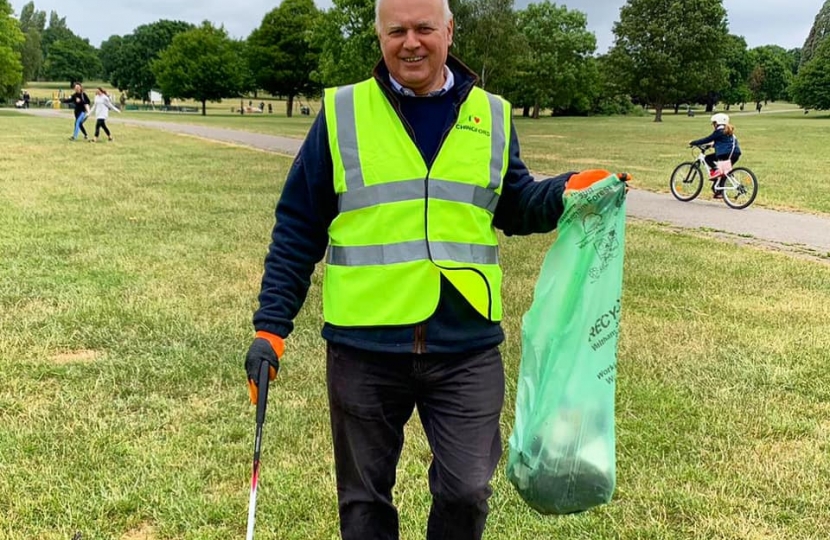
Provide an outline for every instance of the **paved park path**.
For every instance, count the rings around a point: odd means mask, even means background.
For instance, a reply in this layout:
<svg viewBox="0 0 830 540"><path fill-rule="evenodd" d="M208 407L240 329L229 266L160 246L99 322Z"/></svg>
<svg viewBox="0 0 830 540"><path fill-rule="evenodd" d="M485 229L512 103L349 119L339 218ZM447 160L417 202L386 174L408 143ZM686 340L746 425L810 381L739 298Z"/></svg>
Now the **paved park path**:
<svg viewBox="0 0 830 540"><path fill-rule="evenodd" d="M629 217L661 223L673 228L693 229L705 234L712 235L743 243L763 246L825 261L830 261L830 217L794 212L787 212L754 207L739 211L730 209L721 202L698 200L688 203L677 201L669 194L656 193L632 188L629 194L627 209ZM110 122L158 129L293 156L299 151L302 140L238 130L173 122L150 121L111 115ZM41 116L69 119L68 113L62 111L29 109L29 113Z"/></svg>

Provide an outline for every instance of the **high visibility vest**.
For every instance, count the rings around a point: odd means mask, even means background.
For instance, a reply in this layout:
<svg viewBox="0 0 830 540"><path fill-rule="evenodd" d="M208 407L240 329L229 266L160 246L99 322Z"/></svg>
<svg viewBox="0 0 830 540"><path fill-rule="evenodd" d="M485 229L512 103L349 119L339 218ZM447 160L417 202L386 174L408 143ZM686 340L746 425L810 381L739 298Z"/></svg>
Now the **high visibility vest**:
<svg viewBox="0 0 830 540"><path fill-rule="evenodd" d="M354 85L327 89L323 97L339 212L330 226L323 290L324 319L336 326L379 326L416 324L425 320L437 309L443 275L483 317L493 322L502 320L501 282L502 274L498 258L498 240L492 221L508 165L512 106L506 101L475 86L461 107L458 117L446 137L430 169L400 119L374 78Z"/></svg>

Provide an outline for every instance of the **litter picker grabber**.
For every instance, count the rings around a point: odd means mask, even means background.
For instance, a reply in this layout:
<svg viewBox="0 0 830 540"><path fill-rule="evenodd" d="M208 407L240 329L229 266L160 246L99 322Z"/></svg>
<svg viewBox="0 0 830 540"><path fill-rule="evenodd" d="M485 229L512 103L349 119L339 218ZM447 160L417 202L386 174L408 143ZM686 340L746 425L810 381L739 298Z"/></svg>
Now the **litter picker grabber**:
<svg viewBox="0 0 830 540"><path fill-rule="evenodd" d="M267 361L263 361L260 366L258 381L258 390L256 408L256 428L251 486L249 501L249 506L247 528L246 540L253 540L254 532L257 491L259 476L262 433L265 416L268 395L269 381L269 373L270 365Z"/></svg>

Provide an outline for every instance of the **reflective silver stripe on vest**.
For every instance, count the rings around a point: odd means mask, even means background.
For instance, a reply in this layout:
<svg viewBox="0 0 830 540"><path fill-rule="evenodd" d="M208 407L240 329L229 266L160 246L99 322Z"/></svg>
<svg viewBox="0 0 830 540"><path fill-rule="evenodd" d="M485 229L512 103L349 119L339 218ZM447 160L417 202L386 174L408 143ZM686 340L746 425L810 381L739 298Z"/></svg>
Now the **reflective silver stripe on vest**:
<svg viewBox="0 0 830 540"><path fill-rule="evenodd" d="M337 121L337 139L341 158L345 171L345 180L348 191L364 186L364 181L360 161L357 139L354 97L354 85L337 88L335 96L335 109Z"/></svg>
<svg viewBox="0 0 830 540"><path fill-rule="evenodd" d="M339 212L348 212L386 203L391 203L424 199L424 179L419 179L392 182L362 187L342 193L339 197ZM492 213L495 211L499 196L495 191L478 186L445 180L429 179L429 198L471 204Z"/></svg>
<svg viewBox="0 0 830 540"><path fill-rule="evenodd" d="M501 100L497 97L488 93L487 94L490 104L492 123L490 174L490 179L489 188L495 190L500 186L502 178L502 169L504 162L504 158L503 154L506 143L506 135L504 127L504 108Z"/></svg>
<svg viewBox="0 0 830 540"><path fill-rule="evenodd" d="M426 241L419 240L392 244L364 246L329 246L327 260L328 264L339 266L357 266L386 265L430 259ZM458 263L481 264L498 264L498 247L486 245L457 243L451 242L429 242L433 260L453 261Z"/></svg>

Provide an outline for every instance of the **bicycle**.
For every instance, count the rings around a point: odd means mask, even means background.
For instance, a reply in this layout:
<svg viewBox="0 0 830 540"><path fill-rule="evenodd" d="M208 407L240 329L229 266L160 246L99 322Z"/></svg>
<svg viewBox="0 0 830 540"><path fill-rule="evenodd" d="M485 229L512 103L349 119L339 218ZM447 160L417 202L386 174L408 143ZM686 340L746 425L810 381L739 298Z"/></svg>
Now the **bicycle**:
<svg viewBox="0 0 830 540"><path fill-rule="evenodd" d="M756 175L749 169L745 167L731 167L731 162L726 162L726 166L717 168L717 174L713 176L708 173L709 167L705 160L705 152L708 146L693 146L698 152L693 161L684 162L678 165L672 173L670 180L670 190L674 197L683 202L691 201L697 197L702 190L704 182L704 171L707 178L715 182L713 189L717 192L721 192L724 203L732 209L744 209L751 205L758 193L758 181Z"/></svg>

